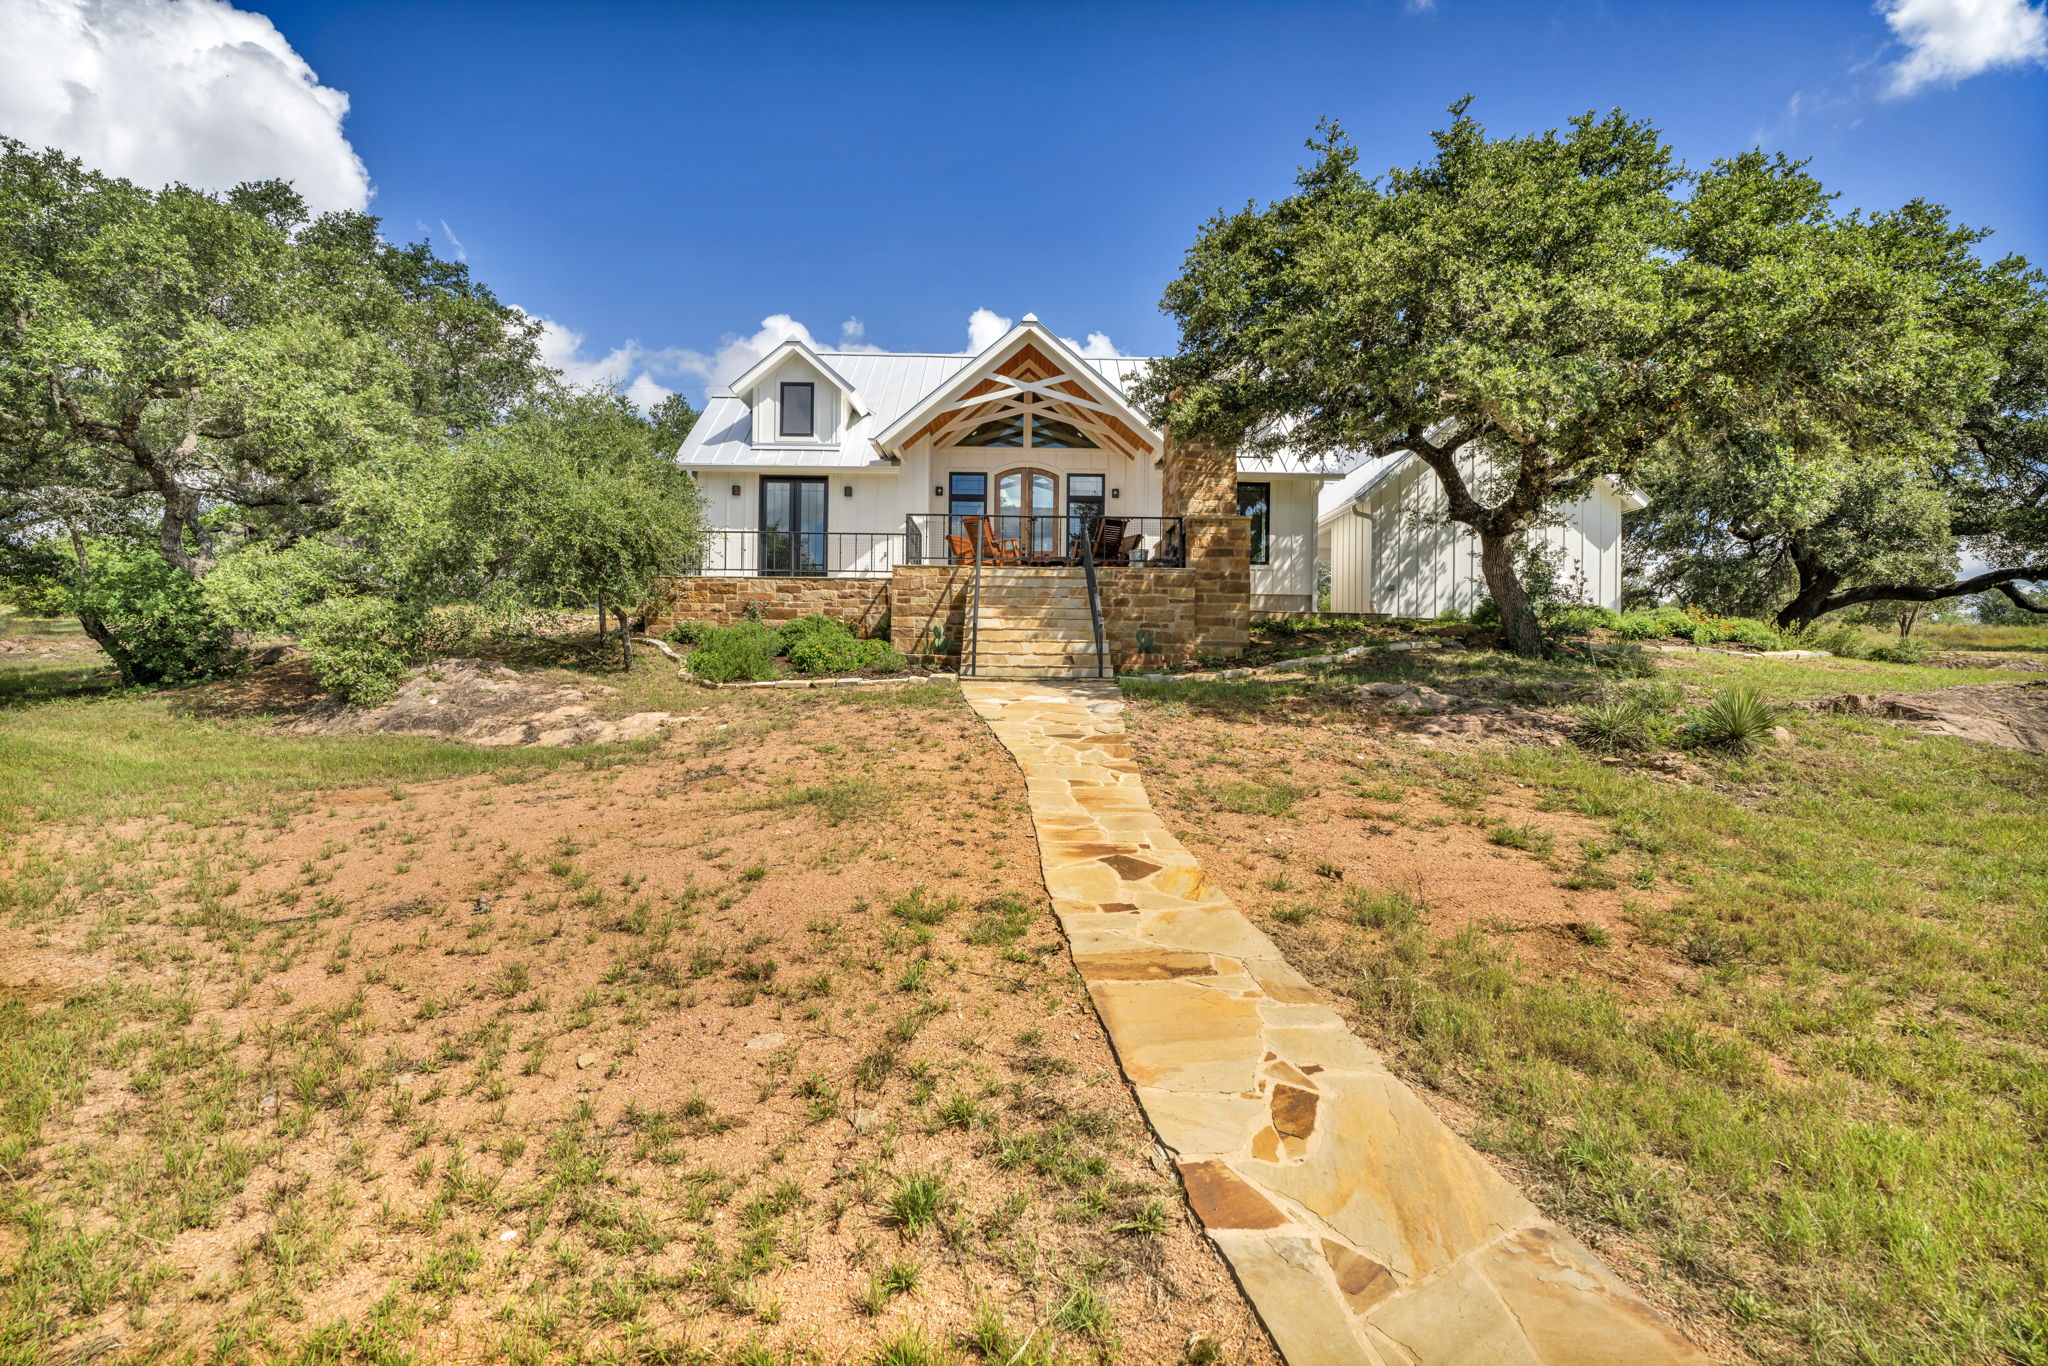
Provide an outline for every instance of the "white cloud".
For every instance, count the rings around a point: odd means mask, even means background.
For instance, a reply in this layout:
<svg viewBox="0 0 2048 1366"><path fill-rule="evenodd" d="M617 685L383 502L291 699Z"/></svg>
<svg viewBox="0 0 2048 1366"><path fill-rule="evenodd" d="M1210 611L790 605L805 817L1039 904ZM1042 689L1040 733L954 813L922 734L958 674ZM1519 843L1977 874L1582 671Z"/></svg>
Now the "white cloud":
<svg viewBox="0 0 2048 1366"><path fill-rule="evenodd" d="M968 322L968 354L978 354L1002 338L1013 327L1013 320L985 308L977 308L970 315ZM1107 334L1099 331L1087 333L1085 342L1063 337L1063 342L1085 358L1112 358L1124 355Z"/></svg>
<svg viewBox="0 0 2048 1366"><path fill-rule="evenodd" d="M671 396L674 391L660 384L647 374L643 373L634 378L624 389L624 396L635 406L644 412L650 411L662 401Z"/></svg>
<svg viewBox="0 0 2048 1366"><path fill-rule="evenodd" d="M646 410L684 384L724 387L785 341L797 340L820 351L887 355L885 349L866 341L865 328L859 318L849 318L840 325L836 346L823 345L807 326L786 313L766 316L752 333L727 333L710 352L681 347L649 348L634 339L595 356L587 348L585 334L543 317L539 347L542 361L576 386L607 385L617 387L636 405ZM1011 330L1012 320L979 308L969 318L970 350L979 352ZM1106 333L1090 331L1084 341L1062 338L1075 351L1091 359L1123 356Z"/></svg>
<svg viewBox="0 0 2048 1366"><path fill-rule="evenodd" d="M986 308L975 308L968 319L968 354L977 354L996 342L1013 327L1013 319L1001 316Z"/></svg>
<svg viewBox="0 0 2048 1366"><path fill-rule="evenodd" d="M1994 68L2048 62L2048 12L2023 0L1880 0L1877 9L1907 52L1891 69L1890 94L1904 97L1934 83L1952 83Z"/></svg>
<svg viewBox="0 0 2048 1366"><path fill-rule="evenodd" d="M372 194L368 173L343 132L348 95L320 84L314 72L268 19L217 0L0 0L0 131L33 146L56 146L97 169L155 187L176 181L216 191L248 180L289 179L316 211L365 208Z"/></svg>

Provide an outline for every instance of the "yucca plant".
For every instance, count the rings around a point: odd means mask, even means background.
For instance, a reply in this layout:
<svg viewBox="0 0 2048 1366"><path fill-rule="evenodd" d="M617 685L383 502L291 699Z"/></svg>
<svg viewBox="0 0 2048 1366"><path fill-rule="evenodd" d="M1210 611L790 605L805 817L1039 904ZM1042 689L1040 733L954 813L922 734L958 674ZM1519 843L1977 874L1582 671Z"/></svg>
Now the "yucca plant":
<svg viewBox="0 0 2048 1366"><path fill-rule="evenodd" d="M1710 700L1689 714L1684 725L1684 740L1689 747L1744 752L1754 747L1776 724L1776 712L1754 689L1738 684L1723 688Z"/></svg>

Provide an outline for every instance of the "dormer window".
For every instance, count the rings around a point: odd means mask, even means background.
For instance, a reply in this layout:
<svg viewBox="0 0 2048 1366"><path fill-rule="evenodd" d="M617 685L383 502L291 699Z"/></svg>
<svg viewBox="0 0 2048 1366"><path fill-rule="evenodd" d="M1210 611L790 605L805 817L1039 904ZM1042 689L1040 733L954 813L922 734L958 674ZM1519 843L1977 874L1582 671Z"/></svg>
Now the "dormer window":
<svg viewBox="0 0 2048 1366"><path fill-rule="evenodd" d="M812 437L815 433L814 407L815 385L809 382L785 382L780 385L779 419L778 432L781 437Z"/></svg>

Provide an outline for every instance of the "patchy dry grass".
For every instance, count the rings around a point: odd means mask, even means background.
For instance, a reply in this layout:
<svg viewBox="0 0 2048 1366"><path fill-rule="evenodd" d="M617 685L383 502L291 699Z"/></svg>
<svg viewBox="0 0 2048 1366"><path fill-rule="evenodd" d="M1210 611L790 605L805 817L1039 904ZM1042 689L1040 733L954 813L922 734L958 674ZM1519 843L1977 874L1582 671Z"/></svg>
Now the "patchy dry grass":
<svg viewBox="0 0 2048 1366"><path fill-rule="evenodd" d="M1290 684L1176 684L1139 687L1133 724L1148 782L1173 825L1308 975L1337 995L1351 1021L1540 1200L1731 1357L1780 1363L2048 1362L2048 861L2048 768L2040 759L1836 716L1794 715L1795 743L1656 773L1570 748L1424 748L1397 737L1319 680ZM1974 680L1965 671L1686 655L1659 666L1694 695L1735 680L1784 696L1933 687ZM1290 786L1302 795L1285 814L1217 800L1230 782ZM1534 665L1524 678L1559 682L1552 665ZM1427 681L1434 661L1398 666Z"/></svg>

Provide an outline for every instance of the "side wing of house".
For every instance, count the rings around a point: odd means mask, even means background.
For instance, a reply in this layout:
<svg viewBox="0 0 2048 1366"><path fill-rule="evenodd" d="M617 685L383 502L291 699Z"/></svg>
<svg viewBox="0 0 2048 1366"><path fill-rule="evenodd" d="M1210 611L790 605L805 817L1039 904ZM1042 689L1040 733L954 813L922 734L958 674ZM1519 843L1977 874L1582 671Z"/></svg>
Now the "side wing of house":
<svg viewBox="0 0 2048 1366"><path fill-rule="evenodd" d="M1319 528L1320 551L1331 567L1331 609L1427 619L1449 612L1470 613L1487 594L1480 563L1478 538L1465 527L1445 520L1446 499L1432 472L1418 460L1407 457L1353 500L1323 515ZM1533 533L1533 540L1558 552L1564 588L1572 596L1618 610L1622 592L1622 515L1643 504L1640 495L1622 493L1603 479L1587 496L1559 510L1559 516Z"/></svg>

